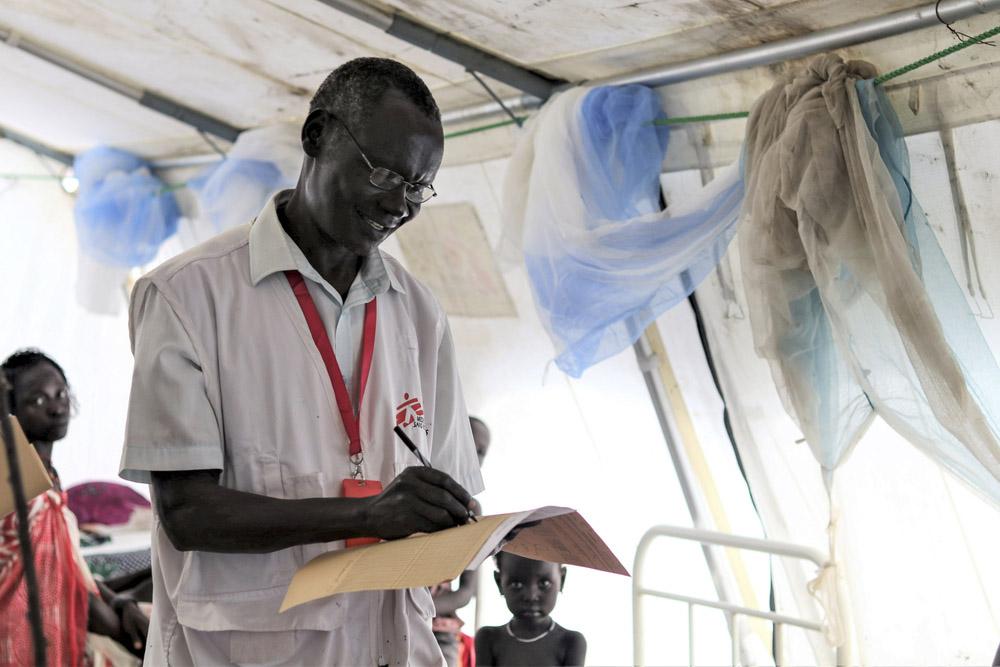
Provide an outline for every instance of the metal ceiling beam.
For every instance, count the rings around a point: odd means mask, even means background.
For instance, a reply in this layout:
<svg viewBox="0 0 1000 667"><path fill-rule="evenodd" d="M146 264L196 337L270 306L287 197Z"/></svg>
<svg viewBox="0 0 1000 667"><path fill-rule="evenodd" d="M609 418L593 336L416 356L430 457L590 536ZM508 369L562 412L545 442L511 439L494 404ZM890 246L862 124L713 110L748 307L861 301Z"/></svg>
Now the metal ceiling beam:
<svg viewBox="0 0 1000 667"><path fill-rule="evenodd" d="M949 24L979 14L985 14L1000 10L1000 0L943 0L937 8L934 2L925 5L847 24L771 43L683 62L638 71L633 73L589 81L586 85L622 85L631 83L657 87L771 64L899 35L940 24L939 19ZM473 112L479 118L504 113L498 104L457 108L449 113L460 117Z"/></svg>
<svg viewBox="0 0 1000 667"><path fill-rule="evenodd" d="M189 125L199 131L214 135L232 143L242 130L204 113L169 99L156 93L122 82L86 67L48 48L24 39L17 32L0 27L0 39L9 46L20 50L99 85L131 99L145 107Z"/></svg>
<svg viewBox="0 0 1000 667"><path fill-rule="evenodd" d="M1000 0L952 0L941 2L937 9L934 3L844 25L813 32L806 35L675 64L642 70L631 74L611 77L589 82L593 85L621 85L636 83L652 87L664 86L704 77L763 66L899 35L917 30L963 19L973 15L1000 10Z"/></svg>
<svg viewBox="0 0 1000 667"><path fill-rule="evenodd" d="M74 159L72 155L51 147L22 134L0 127L0 139L5 139L18 144L34 152L54 160L66 166L72 166Z"/></svg>
<svg viewBox="0 0 1000 667"><path fill-rule="evenodd" d="M441 119L444 125L476 121L493 115L502 110L496 102L488 102L480 104L449 111L442 112ZM503 99L504 106L514 113L532 111L538 108L543 104L543 100L532 95L523 95Z"/></svg>
<svg viewBox="0 0 1000 667"><path fill-rule="evenodd" d="M552 79L523 67L511 63L440 32L435 31L399 14L382 12L358 0L318 0L325 5L375 26L388 34L498 81L541 99L547 99L558 86L565 85L565 81Z"/></svg>

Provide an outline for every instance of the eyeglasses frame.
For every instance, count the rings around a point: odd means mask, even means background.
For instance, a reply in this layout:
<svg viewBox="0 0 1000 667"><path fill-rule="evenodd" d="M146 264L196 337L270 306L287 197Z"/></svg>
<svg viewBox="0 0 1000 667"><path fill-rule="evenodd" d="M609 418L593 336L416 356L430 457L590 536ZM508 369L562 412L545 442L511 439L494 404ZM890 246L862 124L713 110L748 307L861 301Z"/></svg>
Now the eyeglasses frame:
<svg viewBox="0 0 1000 667"><path fill-rule="evenodd" d="M375 167L365 153L359 142L345 122L332 112L326 111L328 115L337 121L345 130L370 171L369 182L372 186L384 191L390 191L400 186L398 185L388 188L376 183L374 179L374 174L377 169L385 171L400 181L400 185L404 185L404 196L408 202L415 204L423 204L438 195L432 184L412 183L396 172L385 167ZM414 200L409 197L412 188L425 188L430 190L431 194L426 199Z"/></svg>

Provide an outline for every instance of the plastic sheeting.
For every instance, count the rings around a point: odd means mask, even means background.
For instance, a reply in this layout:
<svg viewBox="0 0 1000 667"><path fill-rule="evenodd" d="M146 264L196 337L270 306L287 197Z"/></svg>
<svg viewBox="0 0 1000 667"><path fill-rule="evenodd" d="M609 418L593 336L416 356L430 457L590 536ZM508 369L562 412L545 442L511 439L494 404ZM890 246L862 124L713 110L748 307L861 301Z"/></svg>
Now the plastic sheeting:
<svg viewBox="0 0 1000 667"><path fill-rule="evenodd" d="M988 390L1000 386L1000 373L919 205L909 188L909 162L898 121L887 100L867 83L860 84L862 111L854 82L875 74L868 63L844 63L835 56L822 56L797 78L775 87L754 107L747 130L748 214L739 238L744 278L757 351L771 362L772 373L788 410L796 420L824 470L831 471L841 464L877 414L915 445L1000 506L1000 398Z"/></svg>
<svg viewBox="0 0 1000 667"><path fill-rule="evenodd" d="M175 198L162 181L151 173L148 164L141 158L125 151L108 147L98 147L80 154L74 162L74 172L79 184L75 215L79 245L83 252L103 264L127 268L144 265L154 258L161 244L176 231L180 211Z"/></svg>
<svg viewBox="0 0 1000 667"><path fill-rule="evenodd" d="M650 121L663 115L655 92L639 85L570 90L549 101L521 137L509 164L504 190L506 252L521 245L538 313L555 346L557 366L570 375L578 378L588 367L629 347L656 317L685 298L717 264L733 235L743 196L742 171L735 165L701 192L695 194L679 209L659 210L659 171L667 145L668 130Z"/></svg>

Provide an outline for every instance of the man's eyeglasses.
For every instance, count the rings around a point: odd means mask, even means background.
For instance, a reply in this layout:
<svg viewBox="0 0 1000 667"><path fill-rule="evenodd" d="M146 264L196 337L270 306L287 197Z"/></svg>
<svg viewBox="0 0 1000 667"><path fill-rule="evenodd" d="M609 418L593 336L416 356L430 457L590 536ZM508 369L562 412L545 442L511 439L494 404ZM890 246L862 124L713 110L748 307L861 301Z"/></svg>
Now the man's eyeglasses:
<svg viewBox="0 0 1000 667"><path fill-rule="evenodd" d="M372 185L382 190L391 191L401 186L405 186L404 195L409 202L416 204L424 203L437 195L436 191L431 184L412 183L406 180L399 174L387 168L374 166L364 152L359 143L344 121L332 113L326 112L342 125L368 167L371 171L369 180Z"/></svg>

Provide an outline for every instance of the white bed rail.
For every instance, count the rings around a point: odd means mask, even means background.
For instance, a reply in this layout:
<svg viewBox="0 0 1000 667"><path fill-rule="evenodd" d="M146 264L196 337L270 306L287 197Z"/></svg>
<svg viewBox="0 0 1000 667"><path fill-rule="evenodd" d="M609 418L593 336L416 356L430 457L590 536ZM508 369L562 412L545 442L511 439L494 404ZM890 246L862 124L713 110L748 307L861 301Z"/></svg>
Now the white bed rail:
<svg viewBox="0 0 1000 667"><path fill-rule="evenodd" d="M759 618L772 623L774 630L774 660L777 667L784 665L784 627L790 626L823 633L824 626L815 622L769 611L763 611L722 601L698 598L645 587L642 582L646 553L651 543L657 538L666 537L697 542L704 545L714 545L742 549L807 560L822 568L826 562L826 556L817 550L800 545L718 532L674 526L660 525L650 529L645 533L636 550L633 572L633 647L634 665L644 666L642 596L648 596L671 600L686 604L688 611L688 663L690 667L695 666L694 643L694 607L712 608L724 611L728 617L732 640L732 667L739 665L740 655L740 624L742 617Z"/></svg>

